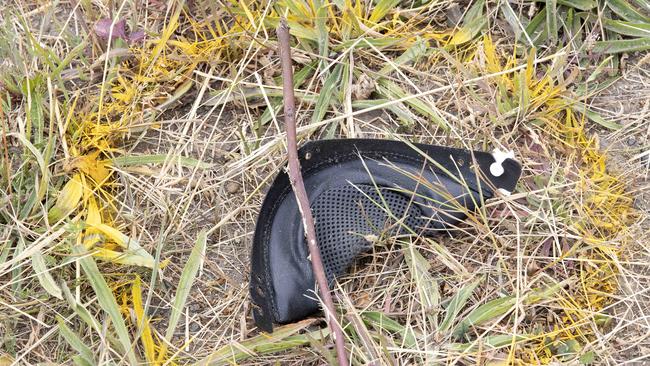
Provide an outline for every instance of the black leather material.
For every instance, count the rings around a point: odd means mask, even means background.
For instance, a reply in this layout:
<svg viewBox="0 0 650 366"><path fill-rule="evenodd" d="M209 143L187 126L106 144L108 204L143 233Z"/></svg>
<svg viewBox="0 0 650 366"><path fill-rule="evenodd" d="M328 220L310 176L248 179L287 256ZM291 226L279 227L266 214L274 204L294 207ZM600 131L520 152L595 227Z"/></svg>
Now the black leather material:
<svg viewBox="0 0 650 366"><path fill-rule="evenodd" d="M413 144L414 148L403 142L371 139L347 139L309 142L298 151L305 185L314 216L317 236L329 282L344 273L358 255L372 247L367 235L406 233L421 235L432 235L464 219L466 210L472 210L485 199L493 196L496 189L513 190L522 170L516 161L507 158L502 164L505 172L497 178L490 173L490 165L495 162L491 154L423 144ZM254 318L258 327L268 332L272 331L273 323L295 322L319 311L319 304L314 298L315 281L304 236L301 218L288 176L283 169L278 175L268 191L259 214L253 241L250 288Z"/></svg>

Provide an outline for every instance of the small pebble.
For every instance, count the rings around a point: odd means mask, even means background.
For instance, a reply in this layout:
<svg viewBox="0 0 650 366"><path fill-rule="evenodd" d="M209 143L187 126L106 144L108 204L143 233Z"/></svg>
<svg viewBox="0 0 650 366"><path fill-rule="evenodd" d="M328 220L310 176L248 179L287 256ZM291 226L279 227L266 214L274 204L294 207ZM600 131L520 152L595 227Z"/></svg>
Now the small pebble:
<svg viewBox="0 0 650 366"><path fill-rule="evenodd" d="M234 182L230 182L226 184L226 191L230 194L234 194L239 192L241 187L240 186L238 183Z"/></svg>
<svg viewBox="0 0 650 366"><path fill-rule="evenodd" d="M628 138L626 142L628 146L632 146L636 145L636 138L635 136L632 136L628 137Z"/></svg>
<svg viewBox="0 0 650 366"><path fill-rule="evenodd" d="M191 324L190 322L189 328L190 332L195 333L199 332L200 331L202 327L198 324L196 322L192 322Z"/></svg>

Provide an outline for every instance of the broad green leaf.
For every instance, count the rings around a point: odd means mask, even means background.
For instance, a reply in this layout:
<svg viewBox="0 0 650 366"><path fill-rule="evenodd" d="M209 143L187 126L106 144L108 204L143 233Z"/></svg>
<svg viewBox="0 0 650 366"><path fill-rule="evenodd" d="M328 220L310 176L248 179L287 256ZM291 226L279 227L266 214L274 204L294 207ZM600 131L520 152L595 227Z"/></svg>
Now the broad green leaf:
<svg viewBox="0 0 650 366"><path fill-rule="evenodd" d="M650 17L645 16L634 7L624 0L608 0L604 3L615 13L624 19L628 21L633 22L650 23Z"/></svg>
<svg viewBox="0 0 650 366"><path fill-rule="evenodd" d="M298 335L295 334L312 324L314 320L308 319L299 322L278 327L270 334L264 333L241 342L234 341L230 344L223 347L194 365L200 366L230 364L234 364L251 357L255 355L266 354L283 351L307 344L311 341L322 339L329 334L328 329L317 330L306 334Z"/></svg>
<svg viewBox="0 0 650 366"><path fill-rule="evenodd" d="M515 343L523 342L531 338L529 335L509 335L506 334L502 335L487 336L476 342L464 343L453 343L449 345L449 349L458 352L470 352L475 351L481 348L484 350L486 349L493 349L503 347L511 344L514 338Z"/></svg>
<svg viewBox="0 0 650 366"><path fill-rule="evenodd" d="M362 319L369 325L376 329L398 334L404 346L410 349L416 348L417 340L420 335L415 333L415 332L412 328L404 326L391 318L387 315L380 312L372 311L368 311L361 314Z"/></svg>
<svg viewBox="0 0 650 366"><path fill-rule="evenodd" d="M369 22L375 24L384 18L385 15L397 5L400 3L400 0L380 0L377 1L369 18Z"/></svg>
<svg viewBox="0 0 650 366"><path fill-rule="evenodd" d="M327 27L328 13L328 1L318 0L314 2L317 8L315 21L316 29L318 33L318 43L319 55L321 56L321 60L320 65L323 66L326 64L325 58L329 57L329 32ZM296 79L294 76L294 83Z"/></svg>
<svg viewBox="0 0 650 366"><path fill-rule="evenodd" d="M566 280L565 281L548 286L543 289L535 289L524 298L524 304L528 305L537 303L543 300L547 300L553 298L555 294L562 290L570 281ZM598 313L593 316L598 318Z"/></svg>
<svg viewBox="0 0 650 366"><path fill-rule="evenodd" d="M149 268L153 269L155 265L155 261L153 257L149 256L144 256L130 252L119 252L99 247L97 247L92 249L92 255L96 258L104 261L122 264L132 266L137 266Z"/></svg>
<svg viewBox="0 0 650 366"><path fill-rule="evenodd" d="M351 77L350 68L350 61L347 57L346 60L342 62L342 66L341 75L338 92L336 98L340 105L346 98L348 91L351 92L352 87L350 77Z"/></svg>
<svg viewBox="0 0 650 366"><path fill-rule="evenodd" d="M88 278L88 280L96 295L101 308L107 313L112 323L118 338L122 347L126 352L126 357L131 364L137 364L138 362L135 355L128 332L116 301L110 289L92 257L87 255L86 249L80 245L73 246L73 253L79 256L78 260L84 272Z"/></svg>
<svg viewBox="0 0 650 366"><path fill-rule="evenodd" d="M138 241L129 237L118 230L106 224L100 224L94 225L87 223L89 227L98 231L105 235L125 250L129 254L141 257L153 266L153 256L140 246ZM100 250L98 255L105 255L107 259L113 259L109 250Z"/></svg>
<svg viewBox="0 0 650 366"><path fill-rule="evenodd" d="M165 333L165 339L171 341L175 330L177 326L190 291L200 267L204 259L207 237L205 229L198 234L196 242L184 267L180 277L172 305L168 326ZM167 342L158 355L158 361L162 360L165 356Z"/></svg>
<svg viewBox="0 0 650 366"><path fill-rule="evenodd" d="M79 355L76 355L72 357L72 359L73 363L78 366L93 366L97 364L95 363L91 363L86 360L83 356Z"/></svg>
<svg viewBox="0 0 650 366"><path fill-rule="evenodd" d="M7 136L13 136L18 139L18 141L22 143L29 152L31 152L35 159L39 167L41 175L40 186L38 192L33 192L33 197L30 197L34 203L43 199L47 189L49 185L49 171L45 162L45 159L43 155L27 138L24 134L18 133L8 133ZM27 213L31 212L33 205L27 206L28 210L26 210Z"/></svg>
<svg viewBox="0 0 650 366"><path fill-rule="evenodd" d="M598 4L595 0L558 0L557 2L558 4L584 11L590 10L596 8Z"/></svg>
<svg viewBox="0 0 650 366"><path fill-rule="evenodd" d="M467 25L475 21L476 19L483 18L483 12L485 8L485 0L479 0L472 4L472 5L467 11L463 20L463 25Z"/></svg>
<svg viewBox="0 0 650 366"><path fill-rule="evenodd" d="M425 40L418 38L412 45L393 61L394 66L398 67L405 64L415 62L426 54L429 48L429 43ZM384 76L395 70L392 64L386 64L378 73Z"/></svg>
<svg viewBox="0 0 650 366"><path fill-rule="evenodd" d="M404 102L419 113L430 118L443 129L448 130L449 126L443 118L426 103L422 100L418 98L411 98ZM401 99L411 95L412 94L406 92L401 86L387 79L380 79L377 84L377 92L381 95L392 100Z"/></svg>
<svg viewBox="0 0 650 366"><path fill-rule="evenodd" d="M602 73L607 66L612 57L611 55L603 60L589 76L586 81L586 83L590 83L596 80Z"/></svg>
<svg viewBox="0 0 650 366"><path fill-rule="evenodd" d="M642 51L650 49L650 37L646 38L626 39L622 40L600 41L595 42L594 46L591 50L595 53L615 54L620 53L627 52Z"/></svg>
<svg viewBox="0 0 650 366"><path fill-rule="evenodd" d="M342 64L337 64L329 75L325 80L322 88L320 91L318 98L314 107L314 112L311 120L313 124L321 121L325 115L330 105L333 96L335 95L341 80L342 68L343 70Z"/></svg>
<svg viewBox="0 0 650 366"><path fill-rule="evenodd" d="M530 36L533 41L534 45L537 45L546 38L546 27L541 25L545 24L546 16L546 11L541 11L537 13L526 27L525 32Z"/></svg>
<svg viewBox="0 0 650 366"><path fill-rule="evenodd" d="M90 313L85 307L77 302L73 296L70 290L64 282L62 282L62 292L65 298L69 305L72 309L77 315L82 320L90 327L97 332L101 332L101 328L99 323Z"/></svg>
<svg viewBox="0 0 650 366"><path fill-rule="evenodd" d="M577 95L582 96L590 96L605 90L610 87L619 80L620 80L620 76L616 76L610 77L600 82L593 82L589 84L581 84L577 86L575 90Z"/></svg>
<svg viewBox="0 0 650 366"><path fill-rule="evenodd" d="M31 256L31 260L32 266L37 276L39 282L44 289L51 295L59 299L63 299L62 292L60 288L56 283L49 271L46 264L41 252L36 252Z"/></svg>
<svg viewBox="0 0 650 366"><path fill-rule="evenodd" d="M446 313L444 318L439 328L439 332L445 332L449 330L455 321L458 315L462 309L466 304L472 294L474 290L484 279L481 277L473 282L468 284L459 290L451 299L449 303L446 308Z"/></svg>
<svg viewBox="0 0 650 366"><path fill-rule="evenodd" d="M546 0L546 8L545 6L546 14L546 21L547 33L552 43L556 42L558 38L558 28L557 19L558 15L557 10L557 0Z"/></svg>
<svg viewBox="0 0 650 366"><path fill-rule="evenodd" d="M595 359L595 355L594 351L589 351L580 356L579 361L581 364L586 365L590 365L594 363Z"/></svg>
<svg viewBox="0 0 650 366"><path fill-rule="evenodd" d="M273 119L273 115L276 115L279 113L283 106L281 96L273 98L270 98L270 103L273 109L273 114L271 112L271 108L267 107L260 118L259 124L262 126L267 124ZM296 72L294 76L294 89L298 89L302 85L306 78L313 74L317 67L318 63L319 62L315 61L311 63L306 65ZM302 97L296 93L296 97L300 98L301 100L310 103L316 98L305 98L304 95ZM281 80L279 79L276 81L281 82Z"/></svg>
<svg viewBox="0 0 650 366"><path fill-rule="evenodd" d="M301 19L310 19L313 17L307 4L300 0L284 0L284 4L288 7L293 14L297 16Z"/></svg>
<svg viewBox="0 0 650 366"><path fill-rule="evenodd" d="M485 7L485 0L479 0L472 5L467 11L463 20L462 26L457 29L446 44L445 48L452 48L463 44L471 40L479 34L487 23L487 17L483 16L483 12Z"/></svg>
<svg viewBox="0 0 650 366"><path fill-rule="evenodd" d="M177 104L177 103L195 84L194 80L188 80L176 88L173 94L166 99L160 104L156 106L156 110L163 111L169 107Z"/></svg>
<svg viewBox="0 0 650 366"><path fill-rule="evenodd" d="M290 34L300 39L308 40L318 42L319 36L318 31L314 28L310 26L309 27L302 24L297 21L288 21L287 22L290 28Z"/></svg>
<svg viewBox="0 0 650 366"><path fill-rule="evenodd" d="M567 23L563 25L567 28L568 35L571 40L571 44L573 45L573 49L578 49L582 48L584 36L583 35L584 31L583 26L583 22L572 7L567 13Z"/></svg>
<svg viewBox="0 0 650 366"><path fill-rule="evenodd" d="M483 17L478 17L471 22L459 28L451 37L444 47L447 49L461 45L470 41L480 34L484 27L487 23L487 18Z"/></svg>
<svg viewBox="0 0 650 366"><path fill-rule="evenodd" d="M591 10L597 6L597 2L594 0L557 0L557 4L563 5L568 7L577 9L583 11ZM536 2L542 2L547 3L547 0L536 0Z"/></svg>
<svg viewBox="0 0 650 366"><path fill-rule="evenodd" d="M99 323L90 313L85 307L76 301L70 290L64 282L61 282L61 287L64 297L75 314L93 330L98 334L104 334L104 336L110 343L114 349L122 353L125 353L119 340L114 337L112 333L105 333Z"/></svg>
<svg viewBox="0 0 650 366"><path fill-rule="evenodd" d="M575 111L582 114L585 114L588 119L606 128L613 130L617 130L623 127L620 124L612 121L609 121L602 117L598 113L588 109L585 107L576 105L571 108Z"/></svg>
<svg viewBox="0 0 650 366"><path fill-rule="evenodd" d="M57 315L56 317L58 325L59 332L68 343L75 351L79 352L79 356L85 361L89 364L94 365L95 363L93 353L91 349L86 345L83 342L76 333L73 332L66 324L64 319Z"/></svg>
<svg viewBox="0 0 650 366"><path fill-rule="evenodd" d="M454 330L453 335L457 338L461 338L471 326L480 325L497 318L511 311L515 306L517 301L516 297L511 295L492 300L478 307L469 313L458 325ZM563 282L548 287L542 290L538 289L531 292L526 296L522 298L522 302L527 305L535 304L552 296L564 286Z"/></svg>
<svg viewBox="0 0 650 366"><path fill-rule="evenodd" d="M371 45L379 49L396 45L405 41L401 38L389 37L383 37L379 38L364 38L359 42L358 39L354 39L348 40L332 46L333 50L339 51L348 50L354 45L356 49L371 48L370 44Z"/></svg>
<svg viewBox="0 0 650 366"><path fill-rule="evenodd" d="M650 23L637 23L614 20L609 19L605 19L603 23L607 29L620 34L635 37L650 37Z"/></svg>
<svg viewBox="0 0 650 366"><path fill-rule="evenodd" d="M412 125L414 122L414 116L408 109L408 108L401 103L395 104L390 104L385 107L392 112L397 116L400 121L406 125ZM368 108L386 104L391 101L388 99L374 99L370 100L356 100L352 102L352 108L356 110L362 110Z"/></svg>
<svg viewBox="0 0 650 366"><path fill-rule="evenodd" d="M516 302L516 297L512 296L508 296L489 301L475 309L457 325L453 333L454 337L461 338L466 333L470 326L479 325L503 315L512 310Z"/></svg>
<svg viewBox="0 0 650 366"><path fill-rule="evenodd" d="M522 32L526 30L523 28L528 24L528 20L524 17L520 17L513 11L512 7L508 1L502 1L500 9L505 19L514 33L516 39L520 40ZM523 37L529 40L527 36Z"/></svg>
<svg viewBox="0 0 650 366"><path fill-rule="evenodd" d="M196 167L204 169L208 169L214 166L213 164L202 162L192 158L162 154L155 154L153 155L120 156L110 160L113 165L122 167L129 166L151 164L175 163L187 167Z"/></svg>

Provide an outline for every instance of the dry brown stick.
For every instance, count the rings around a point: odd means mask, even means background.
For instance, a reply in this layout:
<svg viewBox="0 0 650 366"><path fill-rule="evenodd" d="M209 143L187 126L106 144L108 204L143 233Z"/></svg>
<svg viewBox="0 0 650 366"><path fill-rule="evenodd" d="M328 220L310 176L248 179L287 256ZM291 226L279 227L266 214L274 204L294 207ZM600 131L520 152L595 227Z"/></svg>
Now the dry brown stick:
<svg viewBox="0 0 650 366"><path fill-rule="evenodd" d="M326 319L334 337L339 365L348 366L348 360L344 340L343 332L337 320L333 302L329 288L316 238L313 218L302 176L298 157L297 148L295 113L295 100L293 86L293 76L290 43L289 27L283 18L277 30L283 81L284 116L287 138L289 175L293 191L294 191L305 230L312 267L321 296L326 307L325 311Z"/></svg>

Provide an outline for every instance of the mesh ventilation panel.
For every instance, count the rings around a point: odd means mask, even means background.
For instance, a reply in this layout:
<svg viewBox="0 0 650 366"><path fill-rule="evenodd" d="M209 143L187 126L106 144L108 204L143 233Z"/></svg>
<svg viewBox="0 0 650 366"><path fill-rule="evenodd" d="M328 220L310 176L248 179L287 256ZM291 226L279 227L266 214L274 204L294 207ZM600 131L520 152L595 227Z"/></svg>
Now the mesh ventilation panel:
<svg viewBox="0 0 650 366"><path fill-rule="evenodd" d="M356 257L371 248L372 243L365 239L364 236L385 234L392 235L406 231L401 224L397 224L386 211L386 206L395 217L400 220L405 217L402 223L417 233L424 225L425 221L420 210L407 196L386 188L376 188L370 185L361 185L353 186L349 184L345 184L326 191L319 195L312 207L315 223L316 235L327 277L330 283L338 276L345 273Z"/></svg>

